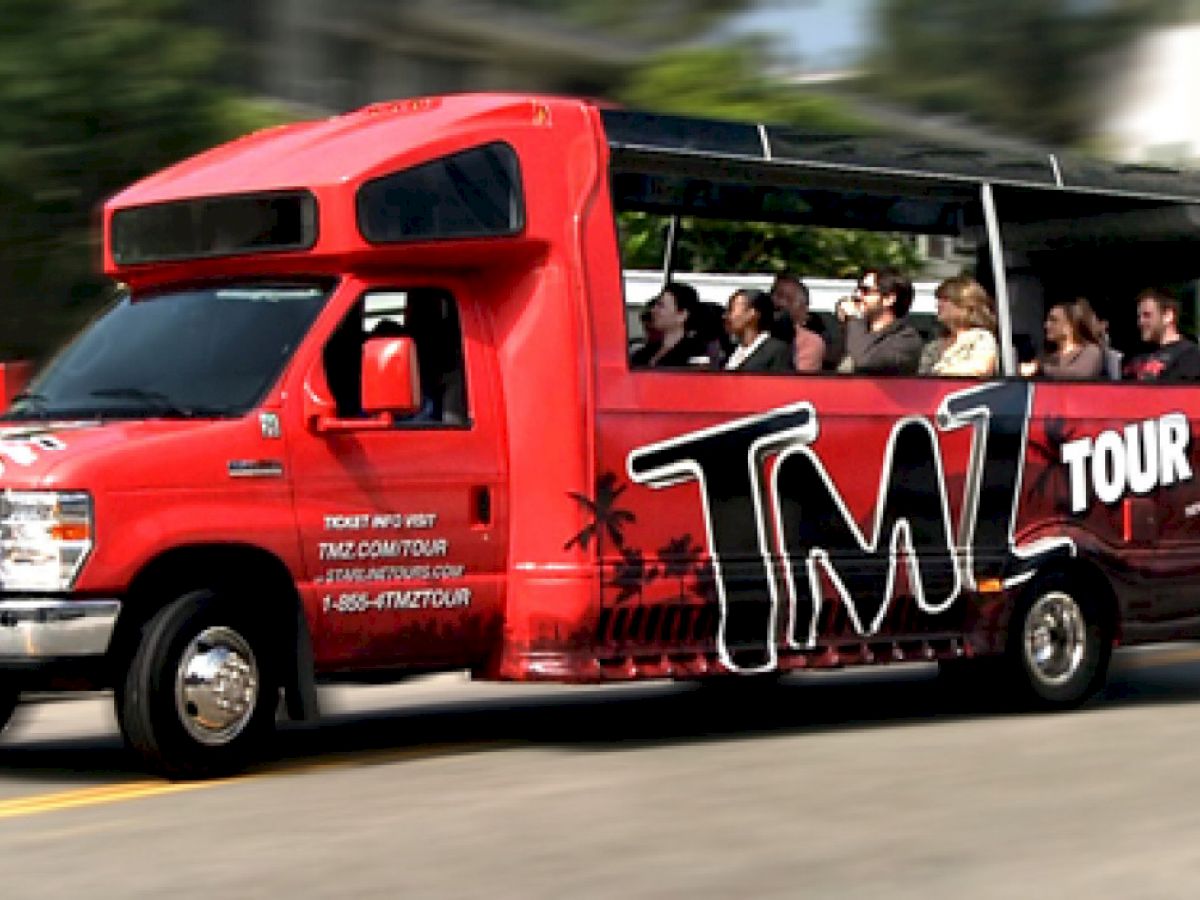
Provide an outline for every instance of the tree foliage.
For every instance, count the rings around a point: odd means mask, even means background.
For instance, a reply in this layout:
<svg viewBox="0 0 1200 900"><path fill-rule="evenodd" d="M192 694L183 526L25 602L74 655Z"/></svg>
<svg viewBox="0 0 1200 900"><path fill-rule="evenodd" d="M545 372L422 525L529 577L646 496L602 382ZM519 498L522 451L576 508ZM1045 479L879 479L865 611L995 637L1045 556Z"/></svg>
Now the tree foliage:
<svg viewBox="0 0 1200 900"><path fill-rule="evenodd" d="M4 28L0 30L0 303L4 313L0 333L0 356L43 356L98 308L106 285L99 275L98 208L106 197L140 177L196 151L278 117L266 108L238 100L215 88L212 74L220 63L220 48L210 34L180 25L174 0L4 0Z"/></svg>
<svg viewBox="0 0 1200 900"><path fill-rule="evenodd" d="M1087 3L1076 0L944 0L935 4L922 0L879 0L877 11L877 43L868 57L869 74L864 85L876 93L928 113L965 115L1023 137L1056 145L1074 144L1086 136L1093 116L1094 84L1113 54L1176 7L1174 0L1112 0Z"/></svg>
<svg viewBox="0 0 1200 900"><path fill-rule="evenodd" d="M633 71L625 84L618 91L618 98L629 107L658 112L792 125L820 130L862 132L870 129L870 124L835 101L770 79L764 72L765 54L757 42L746 41L724 46L668 51Z"/></svg>
<svg viewBox="0 0 1200 900"><path fill-rule="evenodd" d="M658 0L654 3L643 0L501 0L503 4L561 19L581 27L596 29L608 34L647 42L678 41L701 34L725 18L750 6L752 0Z"/></svg>
<svg viewBox="0 0 1200 900"><path fill-rule="evenodd" d="M681 217L672 268L678 271L733 273L758 273L790 270L821 277L854 278L862 269L872 266L893 266L913 273L920 261L913 241L897 235L865 231L782 224L733 222ZM623 260L625 267L636 269L661 269L665 251L666 219L637 212L620 213Z"/></svg>
<svg viewBox="0 0 1200 900"><path fill-rule="evenodd" d="M767 79L762 70L763 57L753 43L669 52L632 74L619 97L630 107L649 111L781 124L840 133L868 132L871 126L833 100ZM681 220L673 266L680 271L744 273L789 269L830 277L849 277L868 265L892 265L911 270L919 261L910 240L887 234L783 224L712 221L687 217ZM665 218L626 211L620 215L623 262L627 268L660 268L665 246Z"/></svg>

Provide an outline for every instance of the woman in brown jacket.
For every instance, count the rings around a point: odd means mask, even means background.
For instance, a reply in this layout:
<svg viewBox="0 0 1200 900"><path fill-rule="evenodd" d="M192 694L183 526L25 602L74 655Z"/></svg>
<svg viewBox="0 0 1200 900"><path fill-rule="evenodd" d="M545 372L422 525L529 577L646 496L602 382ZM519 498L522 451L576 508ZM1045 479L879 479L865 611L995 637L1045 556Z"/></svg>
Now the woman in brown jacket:
<svg viewBox="0 0 1200 900"><path fill-rule="evenodd" d="M1045 321L1045 335L1048 344L1053 345L1053 350L1043 355L1040 360L1024 364L1021 370L1023 375L1039 375L1052 379L1092 379L1101 377L1104 370L1104 355L1100 342L1098 321L1089 302L1084 297L1052 304Z"/></svg>

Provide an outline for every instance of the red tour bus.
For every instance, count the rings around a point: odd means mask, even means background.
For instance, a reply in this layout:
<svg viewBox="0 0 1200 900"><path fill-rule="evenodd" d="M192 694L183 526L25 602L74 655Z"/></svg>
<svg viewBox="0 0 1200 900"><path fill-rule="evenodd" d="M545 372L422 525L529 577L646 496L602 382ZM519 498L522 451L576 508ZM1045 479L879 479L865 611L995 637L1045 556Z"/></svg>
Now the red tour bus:
<svg viewBox="0 0 1200 900"><path fill-rule="evenodd" d="M112 688L124 738L149 768L173 776L201 776L242 766L272 728L281 693L293 718L317 716L315 684L468 668L477 678L595 683L645 678L746 679L803 669L936 660L954 677L980 673L1034 705L1063 708L1083 701L1102 683L1114 645L1200 637L1200 487L1192 428L1200 397L1193 384L1023 377L1018 366L1044 350L1043 320L1057 302L1085 296L1109 324L1112 352L1137 353L1138 293L1149 284L1178 292L1184 326L1192 324L1200 179L1171 171L1111 167L1050 155L979 151L630 112L570 99L495 95L406 100L251 135L146 178L108 201L104 211L105 270L127 290L35 378L7 411L0 440L0 665L7 708L26 690ZM995 300L998 372L986 378L862 371L754 372L709 365L635 366L621 252L647 240L675 283L710 271L711 252L782 230L819 244L830 234L899 242L948 275L968 271ZM845 264L814 256L802 276L846 276Z"/></svg>

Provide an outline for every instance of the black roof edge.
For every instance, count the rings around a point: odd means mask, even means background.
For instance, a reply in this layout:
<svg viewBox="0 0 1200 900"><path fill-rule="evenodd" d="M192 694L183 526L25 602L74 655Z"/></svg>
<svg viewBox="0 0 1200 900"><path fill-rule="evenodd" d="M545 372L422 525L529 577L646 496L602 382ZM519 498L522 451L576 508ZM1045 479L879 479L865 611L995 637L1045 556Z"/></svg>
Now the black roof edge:
<svg viewBox="0 0 1200 900"><path fill-rule="evenodd" d="M758 162L844 168L915 177L940 177L966 181L1099 193L1185 202L1200 201L1200 172L1165 166L1108 162L1072 153L1032 148L1027 152L1007 148L990 149L886 135L824 132L785 126L700 118L621 109L601 109L601 115L610 148L669 154L712 155Z"/></svg>

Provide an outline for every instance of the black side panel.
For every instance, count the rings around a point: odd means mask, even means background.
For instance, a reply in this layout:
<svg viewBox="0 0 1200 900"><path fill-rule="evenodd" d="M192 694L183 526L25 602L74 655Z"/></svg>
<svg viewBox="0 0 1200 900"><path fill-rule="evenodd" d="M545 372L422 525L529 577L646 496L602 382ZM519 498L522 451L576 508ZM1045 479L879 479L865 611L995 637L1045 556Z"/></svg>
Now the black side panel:
<svg viewBox="0 0 1200 900"><path fill-rule="evenodd" d="M673 151L695 151L760 159L765 158L758 127L752 124L717 121L625 111L604 110L602 117L609 143L614 146L654 148Z"/></svg>

